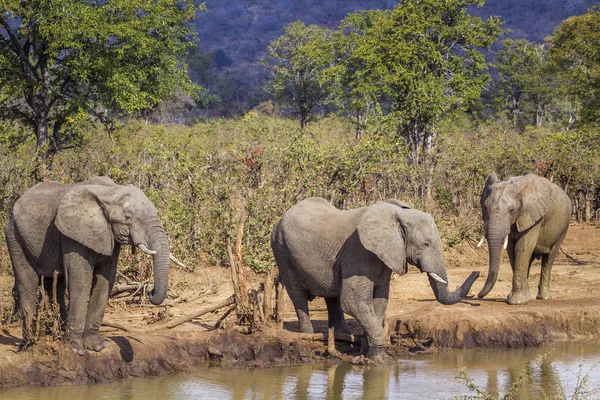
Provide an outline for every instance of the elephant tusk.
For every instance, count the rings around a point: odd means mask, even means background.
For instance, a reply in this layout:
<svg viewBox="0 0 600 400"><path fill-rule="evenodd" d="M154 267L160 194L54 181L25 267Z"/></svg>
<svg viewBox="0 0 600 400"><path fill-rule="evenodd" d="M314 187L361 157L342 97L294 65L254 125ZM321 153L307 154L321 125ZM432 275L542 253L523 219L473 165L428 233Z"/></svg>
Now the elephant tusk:
<svg viewBox="0 0 600 400"><path fill-rule="evenodd" d="M483 245L485 238L485 234L478 243L477 246L477 248L479 248Z"/></svg>
<svg viewBox="0 0 600 400"><path fill-rule="evenodd" d="M150 249L143 244L139 243L137 246L142 252L149 255L153 255L157 254L157 252L153 250Z"/></svg>
<svg viewBox="0 0 600 400"><path fill-rule="evenodd" d="M444 280L438 275L432 272L430 272L428 273L430 277L439 282L445 284L447 284L448 283Z"/></svg>
<svg viewBox="0 0 600 400"><path fill-rule="evenodd" d="M508 235L507 235L504 241L503 247L505 248L503 249L507 249L508 241Z"/></svg>

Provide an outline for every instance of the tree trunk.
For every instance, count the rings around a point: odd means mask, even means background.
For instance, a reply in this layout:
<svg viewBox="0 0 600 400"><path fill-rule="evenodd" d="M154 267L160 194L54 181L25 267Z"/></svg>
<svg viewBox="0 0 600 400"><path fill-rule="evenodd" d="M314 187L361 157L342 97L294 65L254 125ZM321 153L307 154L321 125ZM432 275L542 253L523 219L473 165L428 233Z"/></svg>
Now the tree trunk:
<svg viewBox="0 0 600 400"><path fill-rule="evenodd" d="M55 153L55 148L50 142L48 120L48 116L46 112L36 115L34 123L34 132L36 136L36 156L37 164L33 173L35 180L39 182L44 180L52 169L53 160Z"/></svg>

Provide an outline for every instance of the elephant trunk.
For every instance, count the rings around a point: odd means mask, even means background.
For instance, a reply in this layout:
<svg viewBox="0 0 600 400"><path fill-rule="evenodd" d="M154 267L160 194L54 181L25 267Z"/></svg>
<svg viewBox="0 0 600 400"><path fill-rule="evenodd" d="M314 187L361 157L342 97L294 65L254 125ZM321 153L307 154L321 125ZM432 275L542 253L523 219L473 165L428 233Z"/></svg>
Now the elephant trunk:
<svg viewBox="0 0 600 400"><path fill-rule="evenodd" d="M455 304L466 298L474 282L479 276L479 272L472 272L470 276L465 281L460 288L453 292L448 291L448 280L446 274L435 276L442 279L445 283L435 278L430 274L428 274L429 281L436 298L441 304L450 305Z"/></svg>
<svg viewBox="0 0 600 400"><path fill-rule="evenodd" d="M486 282L482 290L478 293L478 297L481 298L485 297L491 290L494 286L497 280L499 271L500 257L504 239L506 235L499 231L495 231L488 234L489 262L489 270Z"/></svg>
<svg viewBox="0 0 600 400"><path fill-rule="evenodd" d="M149 299L152 304L159 305L163 302L167 295L168 287L168 276L170 265L170 251L167 237L162 226L161 227L157 220L147 231L147 241L150 248L157 253L153 255L154 286L149 295Z"/></svg>

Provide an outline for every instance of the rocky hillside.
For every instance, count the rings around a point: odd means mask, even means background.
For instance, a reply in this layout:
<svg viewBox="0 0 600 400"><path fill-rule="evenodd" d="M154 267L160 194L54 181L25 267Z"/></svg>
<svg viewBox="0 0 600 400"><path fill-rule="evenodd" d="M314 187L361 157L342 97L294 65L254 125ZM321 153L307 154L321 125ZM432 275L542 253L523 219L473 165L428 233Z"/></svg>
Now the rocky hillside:
<svg viewBox="0 0 600 400"><path fill-rule="evenodd" d="M301 20L308 24L316 24L334 28L347 14L364 9L388 9L393 7L399 2L395 0L205 0L208 11L197 18L196 24L201 50L212 53L208 56L213 59L213 71L209 74L204 71L198 71L198 80L225 103L234 104L239 108L249 108L265 98L259 88L264 81L263 70L255 64L263 56L270 41L282 34L282 27L290 22ZM483 7L472 9L473 14L486 18L492 15L498 15L505 22L504 26L512 31L510 37L539 41L551 34L555 26L569 16L585 13L588 8L600 4L598 0L487 0ZM213 55L218 51L220 62ZM198 63L206 68L208 63Z"/></svg>

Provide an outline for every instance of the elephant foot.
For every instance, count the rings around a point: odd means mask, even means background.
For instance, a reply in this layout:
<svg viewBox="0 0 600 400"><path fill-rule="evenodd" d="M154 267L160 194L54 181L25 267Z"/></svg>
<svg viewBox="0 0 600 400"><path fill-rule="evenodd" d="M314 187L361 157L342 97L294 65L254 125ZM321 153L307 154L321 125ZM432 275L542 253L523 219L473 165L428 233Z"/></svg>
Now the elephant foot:
<svg viewBox="0 0 600 400"><path fill-rule="evenodd" d="M356 365L375 365L388 364L393 360L384 350L375 355L370 357L366 357L362 355L354 357L351 361L351 364Z"/></svg>
<svg viewBox="0 0 600 400"><path fill-rule="evenodd" d="M515 292L514 290L508 295L507 302L508 304L513 305L523 305L528 303L532 301L533 300L531 294L527 291L523 291Z"/></svg>
<svg viewBox="0 0 600 400"><path fill-rule="evenodd" d="M82 339L80 338L74 338L73 336L69 335L65 335L63 338L63 343L71 347L73 351L77 353L78 355L82 356L86 355L86 352L84 348Z"/></svg>
<svg viewBox="0 0 600 400"><path fill-rule="evenodd" d="M104 349L107 345L106 341L99 333L95 333L84 336L84 346L86 350L98 352Z"/></svg>
<svg viewBox="0 0 600 400"><path fill-rule="evenodd" d="M314 334L314 332L313 327L311 323L307 323L309 324L300 324L299 326L299 330L301 333L310 334Z"/></svg>
<svg viewBox="0 0 600 400"><path fill-rule="evenodd" d="M552 297L549 291L550 290L540 290L537 295L536 298L536 299L545 300L550 300Z"/></svg>

